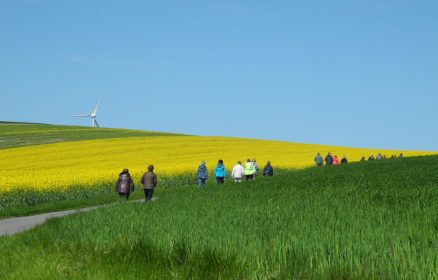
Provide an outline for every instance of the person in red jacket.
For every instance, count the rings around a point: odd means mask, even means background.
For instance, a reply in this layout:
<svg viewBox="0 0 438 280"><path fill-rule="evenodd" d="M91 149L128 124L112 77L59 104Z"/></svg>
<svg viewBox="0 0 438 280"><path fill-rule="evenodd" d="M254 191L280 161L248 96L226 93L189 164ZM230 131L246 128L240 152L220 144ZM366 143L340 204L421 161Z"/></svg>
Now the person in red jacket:
<svg viewBox="0 0 438 280"><path fill-rule="evenodd" d="M339 161L337 155L335 155L333 159L333 164L334 166L339 165Z"/></svg>

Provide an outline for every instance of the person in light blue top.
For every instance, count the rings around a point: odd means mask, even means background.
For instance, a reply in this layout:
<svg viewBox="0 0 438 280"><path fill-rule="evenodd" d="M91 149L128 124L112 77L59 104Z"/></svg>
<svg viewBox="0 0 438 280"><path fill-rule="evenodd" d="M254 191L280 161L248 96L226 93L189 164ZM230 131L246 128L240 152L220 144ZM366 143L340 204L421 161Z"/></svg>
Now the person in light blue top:
<svg viewBox="0 0 438 280"><path fill-rule="evenodd" d="M226 169L223 163L223 160L220 159L214 171L214 172L216 179L218 185L220 185L224 183L224 180L226 176Z"/></svg>
<svg viewBox="0 0 438 280"><path fill-rule="evenodd" d="M198 168L197 174L198 186L198 190L205 187L205 183L208 179L208 172L207 168L205 164L205 160L204 162L203 160Z"/></svg>

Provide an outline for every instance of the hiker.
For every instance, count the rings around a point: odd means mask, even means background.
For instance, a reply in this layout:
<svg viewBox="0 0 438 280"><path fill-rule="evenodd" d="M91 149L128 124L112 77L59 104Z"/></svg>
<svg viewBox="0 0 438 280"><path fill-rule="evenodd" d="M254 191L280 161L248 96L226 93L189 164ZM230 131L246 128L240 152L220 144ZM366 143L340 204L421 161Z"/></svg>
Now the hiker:
<svg viewBox="0 0 438 280"><path fill-rule="evenodd" d="M208 171L206 166L205 161L202 161L198 168L197 174L198 186L198 190L205 187L205 183L208 179Z"/></svg>
<svg viewBox="0 0 438 280"><path fill-rule="evenodd" d="M401 152L400 155L399 154L398 158L403 158L403 154Z"/></svg>
<svg viewBox="0 0 438 280"><path fill-rule="evenodd" d="M271 164L269 160L263 170L263 176L267 177L268 176L273 176L273 166L272 168Z"/></svg>
<svg viewBox="0 0 438 280"><path fill-rule="evenodd" d="M343 164L347 164L348 163L347 158L344 154L343 156L340 163Z"/></svg>
<svg viewBox="0 0 438 280"><path fill-rule="evenodd" d="M365 156L363 156L360 161L363 162L361 161L365 161Z"/></svg>
<svg viewBox="0 0 438 280"><path fill-rule="evenodd" d="M370 161L375 160L374 156L373 155L369 155L371 156L367 159Z"/></svg>
<svg viewBox="0 0 438 280"><path fill-rule="evenodd" d="M236 165L233 167L232 172L232 177L236 183L237 182L240 183L245 173L245 171L243 167L242 166L240 161L238 161Z"/></svg>
<svg viewBox="0 0 438 280"><path fill-rule="evenodd" d="M154 170L154 166L149 164L148 168L148 172L144 173L141 179L141 183L142 183L144 187L145 201L151 201L154 189L156 187L157 183L157 177L155 173L153 172Z"/></svg>
<svg viewBox="0 0 438 280"><path fill-rule="evenodd" d="M339 161L337 155L335 155L333 159L333 164L334 166L339 165Z"/></svg>
<svg viewBox="0 0 438 280"><path fill-rule="evenodd" d="M325 158L325 161L327 166L331 166L333 163L333 158L330 153L330 151Z"/></svg>
<svg viewBox="0 0 438 280"><path fill-rule="evenodd" d="M250 159L247 159L247 160L245 164L244 171L246 181L247 180L254 180L255 169L253 164Z"/></svg>
<svg viewBox="0 0 438 280"><path fill-rule="evenodd" d="M377 157L376 155L376 160L382 160L383 158L381 154L382 153L378 153Z"/></svg>
<svg viewBox="0 0 438 280"><path fill-rule="evenodd" d="M119 194L120 198L120 201L124 202L128 201L130 193L134 191L134 184L128 169L123 169L123 170L119 175L119 177L115 185L115 192Z"/></svg>
<svg viewBox="0 0 438 280"><path fill-rule="evenodd" d="M255 172L254 173L253 178L255 181L256 176L257 177L259 170L259 168L256 162L256 159L252 159L252 163L254 167Z"/></svg>
<svg viewBox="0 0 438 280"><path fill-rule="evenodd" d="M323 159L321 155L319 154L321 153L317 153L317 154L314 159L314 161L317 167L321 167L323 164Z"/></svg>
<svg viewBox="0 0 438 280"><path fill-rule="evenodd" d="M223 160L220 159L214 171L214 172L216 179L218 185L223 184L226 176L226 169L223 163Z"/></svg>

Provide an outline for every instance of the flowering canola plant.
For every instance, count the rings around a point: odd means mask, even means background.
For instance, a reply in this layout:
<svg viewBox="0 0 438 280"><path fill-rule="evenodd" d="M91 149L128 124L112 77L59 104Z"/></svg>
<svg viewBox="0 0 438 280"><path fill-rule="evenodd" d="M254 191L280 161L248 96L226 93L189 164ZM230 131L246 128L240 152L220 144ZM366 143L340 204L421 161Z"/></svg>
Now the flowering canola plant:
<svg viewBox="0 0 438 280"><path fill-rule="evenodd" d="M209 169L212 170L219 159L223 159L226 167L229 171L239 159L242 163L247 159L256 159L261 169L269 159L274 167L297 169L305 168L314 165L313 159L318 151L324 157L329 152L341 159L342 155L346 155L349 161L359 161L363 156L367 157L371 154L382 153L388 155L397 154L401 151L378 150L328 146L275 141L220 137L176 136L162 136L158 137L140 137L81 141L60 143L0 150L0 192L4 193L12 190L27 189L45 190L50 189L60 189L76 186L90 187L115 181L120 171L128 167L137 185L141 175L146 169L148 165L152 164L156 167L155 171L159 176L168 175L172 176L189 172L195 173L201 160L205 160ZM430 152L411 151L402 151L405 156L434 154Z"/></svg>

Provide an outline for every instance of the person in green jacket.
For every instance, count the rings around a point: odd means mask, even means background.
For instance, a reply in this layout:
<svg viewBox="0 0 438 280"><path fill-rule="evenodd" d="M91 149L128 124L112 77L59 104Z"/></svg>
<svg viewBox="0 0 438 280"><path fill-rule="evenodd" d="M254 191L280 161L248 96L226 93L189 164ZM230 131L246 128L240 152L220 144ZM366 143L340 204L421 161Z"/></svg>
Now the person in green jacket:
<svg viewBox="0 0 438 280"><path fill-rule="evenodd" d="M253 163L249 158L246 162L244 168L245 179L248 180L254 180L254 175L256 171L255 167Z"/></svg>

